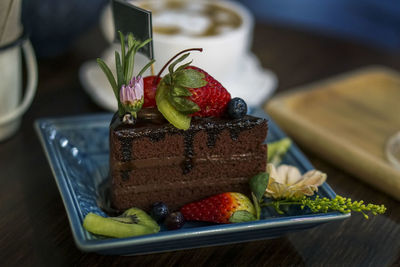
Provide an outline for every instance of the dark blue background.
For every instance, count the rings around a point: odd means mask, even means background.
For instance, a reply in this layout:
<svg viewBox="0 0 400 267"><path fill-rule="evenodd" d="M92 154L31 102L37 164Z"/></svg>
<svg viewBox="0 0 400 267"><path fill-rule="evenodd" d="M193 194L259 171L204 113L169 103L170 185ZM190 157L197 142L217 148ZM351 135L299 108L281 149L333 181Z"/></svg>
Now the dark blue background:
<svg viewBox="0 0 400 267"><path fill-rule="evenodd" d="M351 40L384 49L400 49L400 0L237 0L249 7L259 21L285 25ZM102 9L108 2L107 0L24 0L23 5L23 22L25 27L31 34L31 39L39 57L48 57L55 56L65 51L78 37L86 32L97 23Z"/></svg>

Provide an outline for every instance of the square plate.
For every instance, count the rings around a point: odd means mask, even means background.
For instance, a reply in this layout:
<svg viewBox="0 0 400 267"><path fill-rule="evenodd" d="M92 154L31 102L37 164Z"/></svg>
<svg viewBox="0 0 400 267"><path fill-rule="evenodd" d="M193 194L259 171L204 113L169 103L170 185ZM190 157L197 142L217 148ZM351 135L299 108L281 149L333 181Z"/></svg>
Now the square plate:
<svg viewBox="0 0 400 267"><path fill-rule="evenodd" d="M262 210L262 219L258 221L242 223L221 225L187 222L182 229L171 231L162 231L155 234L119 239L110 238L104 239L91 234L82 227L83 219L87 213L92 212L105 216L104 212L98 206L97 201L100 194L98 189L100 184L108 177L109 142L108 138L109 126L112 114L92 115L50 119L40 119L35 122L35 127L45 151L66 209L74 239L79 249L89 252L96 252L101 254L130 255L160 252L199 247L236 243L277 237L289 232L310 228L326 222L348 218L350 214L343 214L336 212L312 214L297 209L289 215L278 215L266 208ZM313 168L310 163L297 147L293 144L284 159L284 163L297 166L302 173ZM269 119L269 131L267 141L270 142L286 136L271 119L261 109L254 109L251 114ZM328 184L324 183L320 188L318 194L324 197L334 198L335 194Z"/></svg>

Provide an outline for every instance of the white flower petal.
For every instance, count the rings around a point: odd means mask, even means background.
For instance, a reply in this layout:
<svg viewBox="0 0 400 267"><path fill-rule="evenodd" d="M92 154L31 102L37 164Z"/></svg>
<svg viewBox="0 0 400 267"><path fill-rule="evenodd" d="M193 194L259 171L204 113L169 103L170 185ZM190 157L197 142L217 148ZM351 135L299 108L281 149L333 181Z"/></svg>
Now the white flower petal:
<svg viewBox="0 0 400 267"><path fill-rule="evenodd" d="M277 173L279 177L279 181L282 183L290 185L296 182L297 180L301 178L301 174L299 170L296 167L288 165L280 165L277 169Z"/></svg>
<svg viewBox="0 0 400 267"><path fill-rule="evenodd" d="M303 185L314 185L319 186L323 184L326 180L327 176L326 174L321 172L317 170L313 170L309 171L303 175L303 181L300 183Z"/></svg>
<svg viewBox="0 0 400 267"><path fill-rule="evenodd" d="M287 180L286 184L291 185L296 183L303 178L299 170L295 167L291 167L288 172L287 175Z"/></svg>
<svg viewBox="0 0 400 267"><path fill-rule="evenodd" d="M309 196L313 195L315 191L318 191L318 186L322 185L326 181L327 175L319 171L315 170L309 171L302 176L300 172L297 167L286 165L282 165L277 168L271 164L267 164L267 171L269 174L269 182L265 193L266 197L281 198L300 197L305 195Z"/></svg>
<svg viewBox="0 0 400 267"><path fill-rule="evenodd" d="M270 177L272 177L276 180L277 178L275 177L278 177L278 174L274 165L270 163L268 164L267 165L267 173L268 173Z"/></svg>

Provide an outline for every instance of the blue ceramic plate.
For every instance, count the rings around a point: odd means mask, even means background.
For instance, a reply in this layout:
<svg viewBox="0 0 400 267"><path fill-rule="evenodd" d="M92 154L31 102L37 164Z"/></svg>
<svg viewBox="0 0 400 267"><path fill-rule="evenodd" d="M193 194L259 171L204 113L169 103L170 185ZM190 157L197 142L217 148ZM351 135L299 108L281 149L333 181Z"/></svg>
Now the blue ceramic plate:
<svg viewBox="0 0 400 267"><path fill-rule="evenodd" d="M105 216L104 212L99 208L98 201L100 193L99 186L108 176L108 155L109 151L108 138L108 130L111 114L95 115L50 119L41 119L35 122L36 129L51 167L68 215L74 239L79 249L85 251L106 254L133 255L208 246L228 244L277 237L289 232L310 228L326 222L348 218L351 214L343 214L335 212L316 214L311 214L301 210L292 210L289 215L279 215L268 209L263 209L261 221L222 225L218 225L199 223L186 223L183 229L172 231L162 231L156 234L120 239L106 239L97 237L87 232L82 226L83 219L87 213L92 212ZM303 172L313 168L309 162L296 146L292 145L283 162L296 166ZM269 119L269 131L267 141L270 142L286 136L262 110L252 110L254 115ZM336 195L326 182L320 189L318 195L331 198Z"/></svg>

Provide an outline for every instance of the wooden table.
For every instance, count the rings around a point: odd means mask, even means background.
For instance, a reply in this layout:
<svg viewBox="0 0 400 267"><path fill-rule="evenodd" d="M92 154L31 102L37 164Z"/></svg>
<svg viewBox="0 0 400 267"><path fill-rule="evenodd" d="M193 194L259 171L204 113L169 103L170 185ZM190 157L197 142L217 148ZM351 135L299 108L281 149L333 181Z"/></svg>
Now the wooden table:
<svg viewBox="0 0 400 267"><path fill-rule="evenodd" d="M385 204L389 211L383 216L373 217L366 221L360 214L353 214L351 218L344 221L330 223L308 230L289 234L279 238L238 244L132 257L99 255L92 253L83 253L77 249L74 243L63 204L47 161L32 126L35 119L46 116L63 116L102 112L84 92L78 78L79 66L86 60L99 56L106 45L99 32L97 28L83 38L65 55L58 58L39 62L40 75L38 93L31 108L24 117L21 130L12 138L0 144L0 257L2 266L102 266L129 264L139 266L193 265L222 266L305 265L309 266L320 265L377 266L400 265L400 207L398 202L312 154L305 148L301 148L316 167L328 174L328 182L338 194L366 201ZM271 25L256 24L253 51L260 59L264 67L273 70L279 78L279 91L307 83L370 64L381 64L400 70L400 53L387 52L335 39Z"/></svg>

